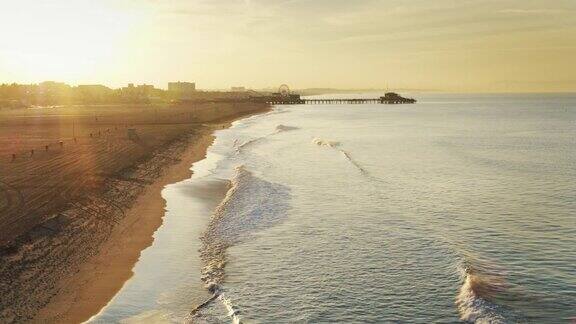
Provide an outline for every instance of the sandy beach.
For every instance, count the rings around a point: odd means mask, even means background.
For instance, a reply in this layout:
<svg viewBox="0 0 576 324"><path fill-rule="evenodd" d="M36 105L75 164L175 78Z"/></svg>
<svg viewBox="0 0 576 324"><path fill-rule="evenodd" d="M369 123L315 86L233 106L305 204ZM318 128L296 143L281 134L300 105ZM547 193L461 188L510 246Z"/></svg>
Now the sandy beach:
<svg viewBox="0 0 576 324"><path fill-rule="evenodd" d="M109 137L104 144L121 147L94 155L93 147L76 148L67 152L51 152L47 149L46 157L40 158L37 150L34 157L16 157L24 160L0 164L0 174L14 175L3 179L3 217L9 215L21 217L10 233L2 236L0 260L0 322L75 323L87 320L105 306L132 275L132 268L139 258L141 251L152 244L154 231L162 224L165 203L160 194L165 185L190 178L190 164L203 158L213 139L213 131L230 126L231 122L241 117L268 110L267 105L231 105L217 107L196 107L192 110L186 107L169 110L148 110L148 117L141 114L122 114L124 123L128 117L143 119L131 121L129 128L136 129L139 137L136 141L119 141L127 130L120 130L118 138ZM36 198L34 187L22 185L33 180L36 187L45 188L52 180L57 184L47 193L53 196ZM76 128L84 127L87 136L70 142L87 141L98 133L94 125L83 125L76 119ZM108 119L107 129L119 129L122 123L114 124L113 113L107 115L101 114L100 121ZM35 166L20 179L15 178L13 169ZM87 163L95 156L107 156L101 163ZM193 111L194 120L190 123L182 122L188 112L190 117ZM37 211L32 215L24 215L23 210ZM0 141L5 133L0 126ZM58 118L58 124L62 125L62 118ZM31 208L38 201L38 208ZM146 121L146 117L152 118L152 122ZM157 123L163 117L164 123Z"/></svg>

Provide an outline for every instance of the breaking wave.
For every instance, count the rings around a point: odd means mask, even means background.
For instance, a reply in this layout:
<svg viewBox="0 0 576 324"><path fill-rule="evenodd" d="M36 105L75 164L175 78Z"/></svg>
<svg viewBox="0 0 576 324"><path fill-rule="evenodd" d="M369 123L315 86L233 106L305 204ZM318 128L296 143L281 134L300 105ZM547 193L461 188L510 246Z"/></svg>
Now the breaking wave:
<svg viewBox="0 0 576 324"><path fill-rule="evenodd" d="M352 157L348 152L341 148L341 143L336 141L329 141L317 138L314 138L312 142L317 145L320 146L325 146L339 151L345 158L350 163L364 175L368 176L372 178L364 168L355 160Z"/></svg>
<svg viewBox="0 0 576 324"><path fill-rule="evenodd" d="M297 127L291 126L287 126L281 124L276 126L276 132L274 133L279 133L281 132L295 130L300 129Z"/></svg>
<svg viewBox="0 0 576 324"><path fill-rule="evenodd" d="M239 152L243 149L244 149L265 139L270 136L272 136L283 132L300 129L297 127L291 126L287 126L281 124L276 126L275 131L267 135L260 137L252 139L241 144L239 144L238 140L235 140L233 145L235 148L237 152Z"/></svg>
<svg viewBox="0 0 576 324"><path fill-rule="evenodd" d="M221 293L218 298L224 306L228 312L227 315L232 319L232 323L235 324L240 324L241 322L240 312L239 311L227 297L222 293Z"/></svg>
<svg viewBox="0 0 576 324"><path fill-rule="evenodd" d="M368 172L358 163L351 157L349 153L343 150L340 150L340 151L350 163L354 165L362 174L367 175L368 175Z"/></svg>
<svg viewBox="0 0 576 324"><path fill-rule="evenodd" d="M470 263L463 263L458 266L458 270L461 277L462 284L456 299L455 303L458 309L461 320L470 323L505 323L522 321L522 319L510 310L496 303L497 299L502 297L510 292L511 285L506 278L506 273L503 271L479 266L474 266Z"/></svg>
<svg viewBox="0 0 576 324"><path fill-rule="evenodd" d="M244 167L236 167L236 174L231 181L230 188L222 202L216 209L212 216L208 226L201 238L202 244L200 255L203 265L201 279L205 286L213 295L209 300L192 311L195 313L215 299L219 299L228 311L229 315L235 323L240 323L239 312L226 297L222 287L225 277L225 266L227 262L227 248L250 238L259 231L274 226L286 218L289 207L290 189L285 186L269 182L254 175Z"/></svg>
<svg viewBox="0 0 576 324"><path fill-rule="evenodd" d="M266 137L265 135L264 137L260 137L258 138L252 139L241 144L238 144L238 140L235 140L234 142L234 146L237 152L239 152L244 149L256 143L265 139Z"/></svg>
<svg viewBox="0 0 576 324"><path fill-rule="evenodd" d="M341 145L340 142L334 141L330 141L318 138L314 138L312 142L317 145L320 146L325 146L333 148L336 148Z"/></svg>

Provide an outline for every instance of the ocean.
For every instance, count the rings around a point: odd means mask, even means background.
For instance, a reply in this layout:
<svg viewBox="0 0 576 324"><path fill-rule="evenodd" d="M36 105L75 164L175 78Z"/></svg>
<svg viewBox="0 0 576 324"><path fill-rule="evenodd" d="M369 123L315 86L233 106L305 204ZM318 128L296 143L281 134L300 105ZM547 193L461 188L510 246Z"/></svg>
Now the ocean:
<svg viewBox="0 0 576 324"><path fill-rule="evenodd" d="M151 247L145 250L134 270L135 275L91 323L137 322L156 323L457 323L569 323L576 320L576 95L469 95L415 94L416 105L316 105L276 106L271 112L235 122L231 128L219 131L206 159L193 165L193 178L164 188L163 195L167 202L166 215ZM219 295L212 300L210 290Z"/></svg>

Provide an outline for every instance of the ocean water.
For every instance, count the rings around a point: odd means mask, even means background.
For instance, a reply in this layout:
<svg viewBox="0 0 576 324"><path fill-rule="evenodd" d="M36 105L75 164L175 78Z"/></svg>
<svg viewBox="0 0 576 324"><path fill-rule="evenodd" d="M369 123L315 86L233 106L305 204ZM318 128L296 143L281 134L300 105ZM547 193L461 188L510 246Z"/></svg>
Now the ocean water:
<svg viewBox="0 0 576 324"><path fill-rule="evenodd" d="M194 178L167 187L163 193L168 203L164 224L156 234L154 245L146 250L134 270L135 275L103 311L91 320L96 323L122 322L263 323L569 323L576 320L576 95L421 95L416 105L327 105L277 106L272 112L238 121L230 129L219 131L207 159L193 165Z"/></svg>

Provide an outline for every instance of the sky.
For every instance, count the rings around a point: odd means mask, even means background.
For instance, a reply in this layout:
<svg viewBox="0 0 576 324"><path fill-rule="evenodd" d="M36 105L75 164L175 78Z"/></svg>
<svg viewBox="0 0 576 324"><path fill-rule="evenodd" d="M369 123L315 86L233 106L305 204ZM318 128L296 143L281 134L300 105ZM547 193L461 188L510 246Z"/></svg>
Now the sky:
<svg viewBox="0 0 576 324"><path fill-rule="evenodd" d="M35 83L47 80L63 81L72 84L103 84L117 88L131 82L153 84L164 89L169 81L193 81L201 89L224 89L235 85L253 88L275 87L285 82L293 88L326 87L348 89L385 88L456 92L541 92L576 91L576 0L104 0L0 0L0 83Z"/></svg>

